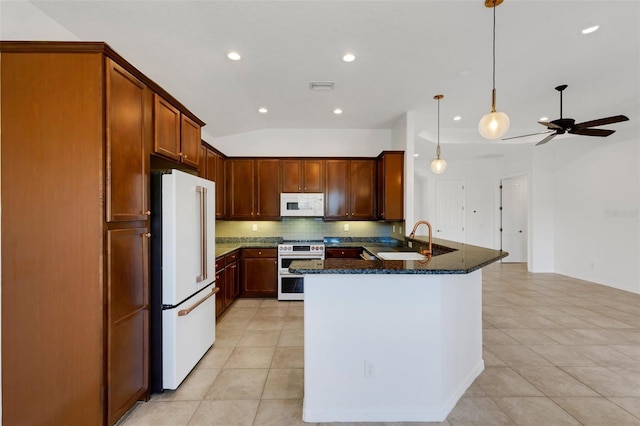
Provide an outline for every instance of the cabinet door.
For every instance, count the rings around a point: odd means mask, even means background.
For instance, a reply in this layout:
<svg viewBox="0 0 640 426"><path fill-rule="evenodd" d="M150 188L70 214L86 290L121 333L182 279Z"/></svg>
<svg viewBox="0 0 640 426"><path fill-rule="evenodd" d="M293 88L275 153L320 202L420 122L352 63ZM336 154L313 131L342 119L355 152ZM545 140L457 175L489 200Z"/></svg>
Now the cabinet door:
<svg viewBox="0 0 640 426"><path fill-rule="evenodd" d="M256 192L256 198L255 202L256 208L256 218L261 219L280 219L280 213L280 160L268 159L270 160L255 160Z"/></svg>
<svg viewBox="0 0 640 426"><path fill-rule="evenodd" d="M404 220L404 152L388 152L381 155L378 160L378 185L377 214L379 219L391 221L400 220Z"/></svg>
<svg viewBox="0 0 640 426"><path fill-rule="evenodd" d="M108 421L111 425L126 412L146 391L148 387L148 289L148 240L146 228L130 228L107 231L107 298L108 302L107 317L107 356Z"/></svg>
<svg viewBox="0 0 640 426"><path fill-rule="evenodd" d="M202 144L200 147L200 151L198 169L198 176L206 179L207 177L206 153L208 150L205 145Z"/></svg>
<svg viewBox="0 0 640 426"><path fill-rule="evenodd" d="M148 156L145 152L145 139L150 131L145 122L145 115L148 110L149 94L145 85L111 60L107 60L107 147L107 195L107 221L112 222L138 220L148 220L147 182Z"/></svg>
<svg viewBox="0 0 640 426"><path fill-rule="evenodd" d="M181 115L179 110L159 95L154 93L154 153L167 157L176 161L180 161L181 156L180 139L180 119ZM197 160L195 166L197 168Z"/></svg>
<svg viewBox="0 0 640 426"><path fill-rule="evenodd" d="M242 294L246 297L273 297L277 296L277 262L276 258L244 258L242 266L243 273L242 280Z"/></svg>
<svg viewBox="0 0 640 426"><path fill-rule="evenodd" d="M215 295L216 299L216 320L220 317L224 311L226 307L225 301L226 297L227 281L226 271L224 265L224 258L221 258L222 261L219 267L219 260L216 261L216 272L215 279L216 281L215 286L219 288L219 292Z"/></svg>
<svg viewBox="0 0 640 426"><path fill-rule="evenodd" d="M232 301L239 297L240 291L240 281L239 264L241 264L237 261L230 265L227 269L228 278L228 282L232 285Z"/></svg>
<svg viewBox="0 0 640 426"><path fill-rule="evenodd" d="M324 160L304 160L303 165L304 174L303 177L303 191L313 193L324 191Z"/></svg>
<svg viewBox="0 0 640 426"><path fill-rule="evenodd" d="M363 249L356 247L344 247L342 248L326 248L325 253L326 258L347 258L360 259L360 255Z"/></svg>
<svg viewBox="0 0 640 426"><path fill-rule="evenodd" d="M207 179L216 182L217 172L217 159L218 155L214 152L209 149L205 149L206 174L205 177ZM218 190L218 185L216 185L216 190Z"/></svg>
<svg viewBox="0 0 640 426"><path fill-rule="evenodd" d="M228 172L227 176L229 180L227 187L229 191L228 195L229 217L233 219L250 219L254 218L254 161L245 159L233 159L226 162Z"/></svg>
<svg viewBox="0 0 640 426"><path fill-rule="evenodd" d="M221 219L226 217L226 171L225 173L226 166L226 162L225 158L220 155L216 155L216 176L215 180L216 184L216 218Z"/></svg>
<svg viewBox="0 0 640 426"><path fill-rule="evenodd" d="M350 212L349 218L359 220L375 218L375 204L376 164L375 160L351 160L350 163Z"/></svg>
<svg viewBox="0 0 640 426"><path fill-rule="evenodd" d="M197 168L198 166L198 160L201 143L201 130L199 125L188 117L181 114L180 117L180 133L181 163Z"/></svg>
<svg viewBox="0 0 640 426"><path fill-rule="evenodd" d="M348 203L349 183L349 160L326 160L325 195L325 219L349 219Z"/></svg>
<svg viewBox="0 0 640 426"><path fill-rule="evenodd" d="M302 162L299 160L281 160L282 172L282 192L302 192Z"/></svg>

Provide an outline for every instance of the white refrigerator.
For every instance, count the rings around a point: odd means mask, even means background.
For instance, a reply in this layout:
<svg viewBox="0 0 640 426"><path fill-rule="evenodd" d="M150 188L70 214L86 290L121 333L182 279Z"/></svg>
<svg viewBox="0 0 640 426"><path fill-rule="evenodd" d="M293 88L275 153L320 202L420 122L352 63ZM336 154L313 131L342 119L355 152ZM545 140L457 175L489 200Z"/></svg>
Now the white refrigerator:
<svg viewBox="0 0 640 426"><path fill-rule="evenodd" d="M215 183L178 170L169 170L160 172L153 172L151 178L151 286L150 357L150 384L152 392L160 392L165 389L176 389L215 341L215 294L218 290L215 283Z"/></svg>

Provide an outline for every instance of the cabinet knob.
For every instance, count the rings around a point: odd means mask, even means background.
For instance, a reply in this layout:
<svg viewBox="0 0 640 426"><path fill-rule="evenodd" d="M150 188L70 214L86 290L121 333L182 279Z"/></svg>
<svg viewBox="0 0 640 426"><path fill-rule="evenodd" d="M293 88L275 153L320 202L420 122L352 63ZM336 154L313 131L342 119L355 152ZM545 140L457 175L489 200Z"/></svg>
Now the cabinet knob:
<svg viewBox="0 0 640 426"><path fill-rule="evenodd" d="M259 212L255 215L259 216L261 214Z"/></svg>
<svg viewBox="0 0 640 426"><path fill-rule="evenodd" d="M178 154L180 157L183 157L184 154L181 152Z"/></svg>
<svg viewBox="0 0 640 426"><path fill-rule="evenodd" d="M185 158L187 158L189 157L185 154L184 153L183 158L187 159Z"/></svg>
<svg viewBox="0 0 640 426"><path fill-rule="evenodd" d="M151 237L151 233L147 233L143 234L143 236L149 238Z"/></svg>
<svg viewBox="0 0 640 426"><path fill-rule="evenodd" d="M151 212L148 210L144 212L145 215L150 216Z"/></svg>
<svg viewBox="0 0 640 426"><path fill-rule="evenodd" d="M263 253L260 251L257 253L260 255Z"/></svg>

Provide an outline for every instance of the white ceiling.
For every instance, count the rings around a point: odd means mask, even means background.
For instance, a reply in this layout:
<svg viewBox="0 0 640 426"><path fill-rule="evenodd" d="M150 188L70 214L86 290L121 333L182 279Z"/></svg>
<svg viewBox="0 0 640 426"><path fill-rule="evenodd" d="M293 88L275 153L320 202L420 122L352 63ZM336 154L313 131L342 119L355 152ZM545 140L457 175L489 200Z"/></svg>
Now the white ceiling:
<svg viewBox="0 0 640 426"><path fill-rule="evenodd" d="M388 129L407 111L415 111L417 131L433 141L436 130L436 93L446 95L441 102L440 141L449 158L464 159L527 148L543 137L519 139L517 147L503 142L487 143L477 132L477 120L491 109L491 65L492 9L484 7L484 0L404 1L173 1L32 1L35 6L83 40L104 41L168 91L206 122L205 134L215 137L269 128ZM559 118L559 98L554 86L568 84L564 97L564 115L582 121L625 113L632 121L606 126L619 132L603 141L626 136L637 137L640 96L640 1L541 1L507 0L496 9L496 66L497 108L510 114L511 128L506 137L546 130L536 122L541 117ZM309 90L309 81L335 81L334 91L316 92ZM433 144L417 143L416 151L432 157ZM244 57L235 63L225 57L229 50L236 50ZM339 58L348 51L358 55L354 63L344 63ZM596 33L584 36L579 31L596 23L601 27ZM262 105L270 110L265 116L256 111ZM338 106L345 111L338 117L331 112ZM461 144L447 151L447 144ZM463 116L459 122L451 119L456 115Z"/></svg>

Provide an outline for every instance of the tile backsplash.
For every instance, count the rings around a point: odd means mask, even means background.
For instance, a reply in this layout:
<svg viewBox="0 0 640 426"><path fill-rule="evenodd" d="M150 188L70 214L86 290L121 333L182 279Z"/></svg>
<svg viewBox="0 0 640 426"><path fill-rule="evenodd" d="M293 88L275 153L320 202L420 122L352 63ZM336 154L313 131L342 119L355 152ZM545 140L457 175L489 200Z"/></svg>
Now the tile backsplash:
<svg viewBox="0 0 640 426"><path fill-rule="evenodd" d="M281 237L285 239L321 239L326 236L341 237L386 237L403 238L399 230L404 227L404 222L350 221L324 221L320 219L306 218L284 218L280 221L216 221L216 238L237 237Z"/></svg>

